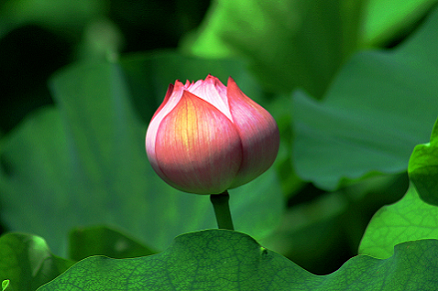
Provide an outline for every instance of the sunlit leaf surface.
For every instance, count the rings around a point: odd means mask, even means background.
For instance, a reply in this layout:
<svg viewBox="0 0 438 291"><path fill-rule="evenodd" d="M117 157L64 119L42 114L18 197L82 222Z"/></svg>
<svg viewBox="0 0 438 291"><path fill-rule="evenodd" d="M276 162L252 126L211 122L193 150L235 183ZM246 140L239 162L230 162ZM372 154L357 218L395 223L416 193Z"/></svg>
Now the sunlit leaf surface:
<svg viewBox="0 0 438 291"><path fill-rule="evenodd" d="M397 36L410 26L420 19L437 1L435 0L407 0L403 1L395 0L370 0L364 8L363 15L363 31L361 38L364 43L369 45L373 45L388 41L395 36Z"/></svg>

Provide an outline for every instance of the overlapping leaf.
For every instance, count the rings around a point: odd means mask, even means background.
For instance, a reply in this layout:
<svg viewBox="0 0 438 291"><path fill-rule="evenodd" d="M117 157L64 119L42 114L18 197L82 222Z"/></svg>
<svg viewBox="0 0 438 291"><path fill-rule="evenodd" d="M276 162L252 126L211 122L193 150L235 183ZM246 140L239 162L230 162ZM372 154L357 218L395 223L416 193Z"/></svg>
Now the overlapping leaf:
<svg viewBox="0 0 438 291"><path fill-rule="evenodd" d="M413 152L409 161L409 166L408 173L412 182L409 189L403 198L395 204L383 207L373 217L365 233L361 243L359 252L381 258L386 258L392 255L394 246L405 241L412 241L424 239L438 239L438 208L435 203L438 199L437 168L437 161L438 121L432 132L431 142L427 144L418 145Z"/></svg>
<svg viewBox="0 0 438 291"><path fill-rule="evenodd" d="M58 276L78 261L90 256L97 255L104 255L113 258L129 258L150 255L151 251L147 248L131 238L116 230L107 227L95 226L95 227L75 229L70 233L69 247L70 259L64 259L53 255L50 251L44 239L35 235L19 233L8 233L0 237L0 281L3 281L2 286L4 290L34 290Z"/></svg>
<svg viewBox="0 0 438 291"><path fill-rule="evenodd" d="M438 206L438 119L432 134L430 143L418 145L415 147L410 160L408 170L410 179L412 180L421 198L428 203Z"/></svg>
<svg viewBox="0 0 438 291"><path fill-rule="evenodd" d="M402 200L392 205L386 206L379 210L373 217L368 226L360 245L359 253L373 256L379 258L387 258L392 255L394 246L400 243L408 241L414 241L424 239L438 239L438 207L427 204L420 199L414 186L412 184L408 191Z"/></svg>
<svg viewBox="0 0 438 291"><path fill-rule="evenodd" d="M50 251L44 239L40 237L21 233L9 233L0 237L0 282L8 279L8 282L3 282L3 290L35 290L40 286L48 282L58 276L75 263L72 261L66 260L53 255Z"/></svg>
<svg viewBox="0 0 438 291"><path fill-rule="evenodd" d="M293 159L297 174L304 179L311 181L325 189L335 189L344 178L355 179L374 172L395 173L407 170L409 157L415 145L428 141L431 128L437 116L438 100L436 93L438 89L438 54L438 9L436 9L420 30L398 48L390 51L368 51L357 54L344 66L329 91L323 102L319 103L308 97L302 92L296 92L293 101L293 110L295 133L295 139Z"/></svg>

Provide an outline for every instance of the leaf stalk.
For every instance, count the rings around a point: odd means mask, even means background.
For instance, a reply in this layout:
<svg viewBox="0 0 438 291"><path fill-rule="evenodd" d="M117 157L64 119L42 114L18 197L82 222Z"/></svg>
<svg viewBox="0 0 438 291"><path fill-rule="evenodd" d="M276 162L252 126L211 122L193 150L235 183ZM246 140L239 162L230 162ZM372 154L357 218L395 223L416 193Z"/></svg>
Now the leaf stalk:
<svg viewBox="0 0 438 291"><path fill-rule="evenodd" d="M223 193L219 194L214 194L210 195L210 199L213 205L214 210L218 226L219 229L223 229L234 230L234 228L230 210L229 205L229 195L228 191L224 191Z"/></svg>

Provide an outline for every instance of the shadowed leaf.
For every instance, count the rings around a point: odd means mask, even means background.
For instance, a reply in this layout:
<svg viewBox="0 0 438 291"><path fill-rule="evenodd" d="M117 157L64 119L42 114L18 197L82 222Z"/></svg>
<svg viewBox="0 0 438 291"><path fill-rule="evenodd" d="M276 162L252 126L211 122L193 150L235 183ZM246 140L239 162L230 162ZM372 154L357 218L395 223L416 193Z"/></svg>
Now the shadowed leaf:
<svg viewBox="0 0 438 291"><path fill-rule="evenodd" d="M438 204L438 119L434 127L431 138L430 143L418 145L415 148L410 159L408 168L409 176L416 188L421 198L428 203L437 206Z"/></svg>
<svg viewBox="0 0 438 291"><path fill-rule="evenodd" d="M378 172L382 173L398 173L407 170L409 158L415 145L429 141L430 129L437 117L438 99L435 94L438 90L438 58L436 52L438 48L438 9L436 9L420 29L402 45L391 51L370 51L358 53L344 66L328 92L324 101L320 103L308 97L302 92L296 92L293 101L293 109L295 136L293 159L297 174L302 178L313 182L320 187L326 189L335 189L343 179L355 179Z"/></svg>

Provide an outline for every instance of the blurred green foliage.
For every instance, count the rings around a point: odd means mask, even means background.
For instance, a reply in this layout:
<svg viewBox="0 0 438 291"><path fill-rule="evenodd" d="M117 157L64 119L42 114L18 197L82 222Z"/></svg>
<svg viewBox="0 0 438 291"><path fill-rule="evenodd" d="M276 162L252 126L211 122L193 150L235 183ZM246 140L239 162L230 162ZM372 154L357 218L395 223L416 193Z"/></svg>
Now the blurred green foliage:
<svg viewBox="0 0 438 291"><path fill-rule="evenodd" d="M302 92L296 90L291 111L295 119L294 126L295 138L293 160L300 177L313 182L323 189L336 189L342 178L356 179L373 171L384 173L394 173L406 170L410 154L416 145L429 141L431 128L437 117L438 99L436 95L438 88L438 58L435 52L438 50L438 18L436 12L417 32L391 51L376 50L361 52L352 57L343 67L328 90L323 102L317 102Z"/></svg>
<svg viewBox="0 0 438 291"><path fill-rule="evenodd" d="M48 282L58 276L74 264L75 262L70 260L66 260L53 255L50 251L44 239L40 237L21 233L9 233L0 237L0 281L9 280L7 285L3 282L4 287L9 287L5 290L35 290L40 286Z"/></svg>
<svg viewBox="0 0 438 291"><path fill-rule="evenodd" d="M436 173L436 125L428 143L437 116L438 12L436 0L289 0L285 1L219 0L124 1L118 0L9 0L0 3L0 75L1 85L0 128L0 225L3 231L27 232L43 237L55 254L78 260L96 253L116 258L142 256L167 249L178 234L215 227L213 213L207 197L180 193L164 184L149 167L144 148L144 137L148 122L163 98L169 82L202 79L209 73L225 81L230 74L246 94L269 110L277 121L281 132L281 146L278 158L272 169L253 182L231 191L231 209L237 229L258 239L264 246L285 256L303 268L317 274L329 274L345 264L331 279L361 264L395 271L413 266L391 265L398 255L409 257L423 254L427 245L434 251L437 244L432 240L393 247L410 240L435 239L437 194ZM58 275L74 262L53 255L39 236L6 233L0 240L0 255L10 259L0 261L0 277L6 290L33 290ZM48 278L32 277L42 266L21 258L35 240L44 248L36 255L58 263L47 269ZM10 240L23 242L23 253L5 253ZM25 271L23 279L17 277L19 272L8 273L15 260L22 260L18 268ZM113 264L112 260L98 257L83 264ZM364 256L350 260L359 250L360 254L392 259L380 261ZM37 278L31 286L19 287L16 280L28 285L30 278ZM160 256L138 259L149 263ZM292 269L305 272L294 264ZM111 228L94 227L103 224Z"/></svg>
<svg viewBox="0 0 438 291"><path fill-rule="evenodd" d="M59 0L9 0L0 2L0 73L3 103L0 109L0 129L7 132L17 125L20 120L36 108L52 103L46 80L56 70L69 63L82 60L102 60L123 52L133 52L176 47L181 36L197 26L202 19L209 5L209 0L186 0L152 1L135 0L127 2L120 0L81 0L77 1Z"/></svg>
<svg viewBox="0 0 438 291"><path fill-rule="evenodd" d="M85 228L76 228L71 231L69 235L69 256L73 261L78 261L94 255L105 255L114 258L123 259L150 255L156 253L140 243L117 230L104 226L92 226Z"/></svg>

